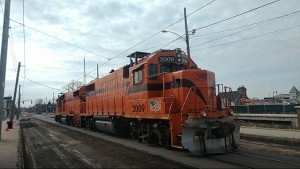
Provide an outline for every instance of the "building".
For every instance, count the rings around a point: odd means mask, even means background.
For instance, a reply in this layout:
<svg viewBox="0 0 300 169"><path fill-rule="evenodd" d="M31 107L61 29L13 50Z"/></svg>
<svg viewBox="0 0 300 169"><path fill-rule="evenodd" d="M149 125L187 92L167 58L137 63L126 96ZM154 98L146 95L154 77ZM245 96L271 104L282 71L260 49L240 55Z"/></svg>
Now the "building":
<svg viewBox="0 0 300 169"><path fill-rule="evenodd" d="M3 98L4 100L3 99L4 105L3 109L4 107L4 109L2 113L2 117L7 118L10 116L10 112L12 101L12 96L8 96Z"/></svg>
<svg viewBox="0 0 300 169"><path fill-rule="evenodd" d="M300 93L298 89L294 86L293 86L288 94L283 94L273 95L273 97L265 97L262 101L261 103L266 104L300 104Z"/></svg>
<svg viewBox="0 0 300 169"><path fill-rule="evenodd" d="M293 86L289 93L289 103L294 104L300 104L300 93L298 89L294 86Z"/></svg>
<svg viewBox="0 0 300 169"><path fill-rule="evenodd" d="M290 95L288 94L277 94L279 95L275 95L272 97L264 97L264 99L262 103L267 104L288 104L290 99Z"/></svg>
<svg viewBox="0 0 300 169"><path fill-rule="evenodd" d="M245 86L241 85L237 90L238 91L234 91L220 92L218 96L220 97L222 102L222 106L225 107L225 103L228 102L230 102L232 106L237 105L254 104L256 103L254 101L249 99L247 95L247 88L246 90Z"/></svg>

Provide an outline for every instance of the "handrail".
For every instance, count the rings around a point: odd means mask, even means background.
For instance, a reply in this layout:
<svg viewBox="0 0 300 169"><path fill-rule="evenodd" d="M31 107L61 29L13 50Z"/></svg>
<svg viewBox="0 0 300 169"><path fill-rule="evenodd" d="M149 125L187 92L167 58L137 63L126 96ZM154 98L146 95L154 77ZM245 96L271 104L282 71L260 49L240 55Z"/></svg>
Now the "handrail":
<svg viewBox="0 0 300 169"><path fill-rule="evenodd" d="M186 97L184 102L180 111L181 111L181 115L182 113L183 107L184 107L186 102L192 88L193 88L192 86L189 90L189 91Z"/></svg>
<svg viewBox="0 0 300 169"><path fill-rule="evenodd" d="M171 101L171 103L169 108L168 119L170 119L171 107L172 109L173 103L173 99ZM175 97L171 97L173 98L174 98Z"/></svg>
<svg viewBox="0 0 300 169"><path fill-rule="evenodd" d="M191 89L195 87L196 86L194 86L190 88L188 93L186 97L182 107L180 111L181 115L180 114L181 120L181 125L182 123L182 116L183 112L182 112L186 102L190 94Z"/></svg>

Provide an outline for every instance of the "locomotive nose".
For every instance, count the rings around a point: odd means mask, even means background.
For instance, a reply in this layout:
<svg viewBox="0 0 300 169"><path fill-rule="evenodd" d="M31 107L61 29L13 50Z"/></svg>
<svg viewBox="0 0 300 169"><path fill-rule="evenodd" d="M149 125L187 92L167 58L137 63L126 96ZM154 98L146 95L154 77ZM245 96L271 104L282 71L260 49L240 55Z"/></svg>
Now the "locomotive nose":
<svg viewBox="0 0 300 169"><path fill-rule="evenodd" d="M182 133L182 144L184 148L189 150L192 154L197 155L205 154L220 153L225 153L233 151L237 149L239 145L240 135L240 124L233 122L231 118L229 117L222 119L225 121L221 122L216 119L210 119L211 123L206 123L202 120L197 119L193 119L186 122L183 128Z"/></svg>

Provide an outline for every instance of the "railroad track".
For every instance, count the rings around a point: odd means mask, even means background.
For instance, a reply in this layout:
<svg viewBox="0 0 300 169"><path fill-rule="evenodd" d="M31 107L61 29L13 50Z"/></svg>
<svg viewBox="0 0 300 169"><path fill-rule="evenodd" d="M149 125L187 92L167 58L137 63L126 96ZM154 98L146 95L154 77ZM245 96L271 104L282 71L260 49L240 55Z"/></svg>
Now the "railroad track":
<svg viewBox="0 0 300 169"><path fill-rule="evenodd" d="M240 142L241 146L239 150L240 151L228 153L226 156L222 155L213 155L207 156L207 158L239 166L242 168L300 168L300 152L298 147L268 143L250 141L246 140L241 140Z"/></svg>
<svg viewBox="0 0 300 169"><path fill-rule="evenodd" d="M29 168L150 168L194 168L192 166L168 159L163 158L159 156L128 148L128 147L97 138L75 131L53 125L35 119L33 120L21 121L21 125L25 142L27 161L30 163L26 166Z"/></svg>
<svg viewBox="0 0 300 169"><path fill-rule="evenodd" d="M124 144L130 147L130 144L134 145L134 149L142 150L151 154L161 156L167 159L175 161L179 161L185 164L189 164L186 166L193 166L199 168L227 168L225 167L234 168L300 168L300 162L297 149L294 150L293 153L289 152L289 147L280 145L263 143L241 140L241 147L238 152L236 152L225 154L210 155L197 157L193 156L187 152L181 151L168 150L164 148L160 147L152 146L141 144L135 142L130 139L126 139L113 136L108 134L90 131L86 129L69 126L63 124L55 123L52 118L48 123L54 123L56 126L66 128L90 135L103 139L111 140L119 144ZM41 120L45 120L46 119L38 118ZM266 149L273 149L267 151Z"/></svg>
<svg viewBox="0 0 300 169"><path fill-rule="evenodd" d="M275 158L268 157L264 156L251 154L247 153L237 152L233 152L226 156L227 157L216 155L207 157L207 158L214 159L218 161L224 162L239 166L242 168L300 168L300 164L298 160L298 162L294 162L290 161L282 160Z"/></svg>

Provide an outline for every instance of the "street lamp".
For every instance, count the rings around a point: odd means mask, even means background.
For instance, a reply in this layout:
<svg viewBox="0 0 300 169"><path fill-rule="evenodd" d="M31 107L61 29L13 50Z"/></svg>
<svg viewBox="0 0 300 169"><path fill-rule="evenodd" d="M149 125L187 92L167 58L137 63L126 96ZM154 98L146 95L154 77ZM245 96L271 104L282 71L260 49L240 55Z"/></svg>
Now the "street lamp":
<svg viewBox="0 0 300 169"><path fill-rule="evenodd" d="M174 32L165 30L162 30L163 33L165 33L169 32L176 35L180 38L184 40L185 41L187 40L182 36Z"/></svg>
<svg viewBox="0 0 300 169"><path fill-rule="evenodd" d="M186 37L184 38L180 35L174 32L163 30L161 31L164 33L169 32L174 34L178 36L184 40L185 40L187 48L187 53L189 58L190 57L190 53L189 40L189 35L190 35L188 30L187 19L186 12L186 8L184 8L184 13L185 29L185 33ZM190 31L192 35L194 35L196 31L196 29L192 29L194 30Z"/></svg>
<svg viewBox="0 0 300 169"><path fill-rule="evenodd" d="M273 101L275 105L275 100L274 93L278 94L277 93L277 91L273 91Z"/></svg>
<svg viewBox="0 0 300 169"><path fill-rule="evenodd" d="M190 53L189 40L188 36L190 35L194 35L196 31L196 29L193 29L191 32L190 30L191 34L187 34L186 37L188 38L185 38L177 33L171 31L163 30L161 31L164 33L168 33L168 32L173 34L177 36L186 42L187 47L187 51L188 57L190 57Z"/></svg>

